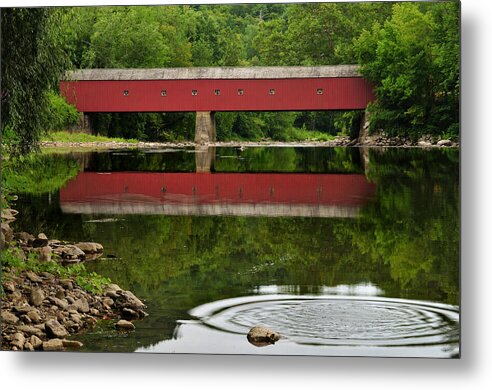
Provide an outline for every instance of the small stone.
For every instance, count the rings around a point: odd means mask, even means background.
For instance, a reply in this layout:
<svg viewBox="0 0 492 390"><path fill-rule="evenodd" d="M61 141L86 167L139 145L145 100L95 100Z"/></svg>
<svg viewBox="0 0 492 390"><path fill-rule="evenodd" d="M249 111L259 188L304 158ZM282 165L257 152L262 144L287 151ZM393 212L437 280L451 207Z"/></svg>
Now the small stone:
<svg viewBox="0 0 492 390"><path fill-rule="evenodd" d="M65 294L63 290L61 289L56 292L55 297L59 299L65 299Z"/></svg>
<svg viewBox="0 0 492 390"><path fill-rule="evenodd" d="M30 344L35 348L33 349L39 349L42 345L43 343L41 339L35 335L32 335L29 340Z"/></svg>
<svg viewBox="0 0 492 390"><path fill-rule="evenodd" d="M34 309L29 305L19 305L14 307L14 310L20 314L25 314Z"/></svg>
<svg viewBox="0 0 492 390"><path fill-rule="evenodd" d="M63 344L62 340L58 338L56 338L49 340L50 341L43 342L42 346L44 351L59 351L63 350Z"/></svg>
<svg viewBox="0 0 492 390"><path fill-rule="evenodd" d="M68 335L68 331L56 320L50 320L46 322L45 323L46 333L50 336L58 338L63 338L67 336Z"/></svg>
<svg viewBox="0 0 492 390"><path fill-rule="evenodd" d="M1 314L1 317L2 323L9 324L16 324L19 320L19 318L12 313L4 310L2 310L0 314Z"/></svg>
<svg viewBox="0 0 492 390"><path fill-rule="evenodd" d="M72 306L79 312L84 313L88 313L90 310L89 304L85 298L81 298L77 300L70 306Z"/></svg>
<svg viewBox="0 0 492 390"><path fill-rule="evenodd" d="M121 319L123 320L119 320L115 325L118 329L129 330L134 330L135 328L135 327L131 322Z"/></svg>
<svg viewBox="0 0 492 390"><path fill-rule="evenodd" d="M32 245L33 241L34 243L35 238L34 236L26 232L19 232L14 234L15 239L20 242L28 245Z"/></svg>
<svg viewBox="0 0 492 390"><path fill-rule="evenodd" d="M42 320L40 315L37 311L33 310L27 313L27 315L30 319L32 322L37 323L41 322L41 320Z"/></svg>
<svg viewBox="0 0 492 390"><path fill-rule="evenodd" d="M71 279L62 279L61 278L60 283L65 289L69 290L73 290L73 283Z"/></svg>
<svg viewBox="0 0 492 390"><path fill-rule="evenodd" d="M280 339L280 334L262 326L256 326L251 328L247 335L248 341L252 344L259 347L273 344Z"/></svg>
<svg viewBox="0 0 492 390"><path fill-rule="evenodd" d="M18 327L18 329L26 334L31 335L35 335L39 337L44 337L44 332L40 329L36 328L35 326L27 325L22 325Z"/></svg>
<svg viewBox="0 0 492 390"><path fill-rule="evenodd" d="M63 339L62 341L63 347L68 348L77 349L82 347L83 345L84 344L80 342L75 340L69 340Z"/></svg>
<svg viewBox="0 0 492 390"><path fill-rule="evenodd" d="M432 143L427 141L419 141L417 145L421 147L432 147Z"/></svg>
<svg viewBox="0 0 492 390"><path fill-rule="evenodd" d="M24 346L25 342L25 338L23 334L19 332L15 333L11 342L12 346L16 347L17 349L22 350Z"/></svg>
<svg viewBox="0 0 492 390"><path fill-rule="evenodd" d="M95 309L96 308L91 308L90 310L90 314L96 316L100 315L99 314L99 310Z"/></svg>
<svg viewBox="0 0 492 390"><path fill-rule="evenodd" d="M104 298L102 302L103 305L108 309L110 309L114 304L114 300L110 298Z"/></svg>
<svg viewBox="0 0 492 390"><path fill-rule="evenodd" d="M40 306L44 300L45 298L44 294L41 289L35 289L31 292L30 299L30 304L36 306Z"/></svg>
<svg viewBox="0 0 492 390"><path fill-rule="evenodd" d="M2 285L5 292L9 293L13 293L15 290L15 285L13 281L4 281Z"/></svg>
<svg viewBox="0 0 492 390"><path fill-rule="evenodd" d="M40 233L34 240L32 243L33 248L39 248L41 247L48 246L48 240L47 236L43 233Z"/></svg>
<svg viewBox="0 0 492 390"><path fill-rule="evenodd" d="M67 301L63 299L55 298L57 297L49 297L50 301L60 308L62 309L66 309L69 305Z"/></svg>
<svg viewBox="0 0 492 390"><path fill-rule="evenodd" d="M21 316L20 319L24 324L31 324L32 322L32 320L25 314Z"/></svg>
<svg viewBox="0 0 492 390"><path fill-rule="evenodd" d="M42 282L42 278L38 276L38 275L31 271L27 271L26 273L26 277L32 282L36 283L40 283Z"/></svg>
<svg viewBox="0 0 492 390"><path fill-rule="evenodd" d="M24 350L34 351L34 347L32 345L29 341L25 341L27 342L24 345Z"/></svg>

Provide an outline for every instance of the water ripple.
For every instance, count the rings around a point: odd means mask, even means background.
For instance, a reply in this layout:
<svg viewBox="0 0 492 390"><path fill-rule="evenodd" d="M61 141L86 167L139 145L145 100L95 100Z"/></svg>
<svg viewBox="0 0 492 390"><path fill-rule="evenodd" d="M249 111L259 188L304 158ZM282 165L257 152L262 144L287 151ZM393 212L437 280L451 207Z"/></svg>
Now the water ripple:
<svg viewBox="0 0 492 390"><path fill-rule="evenodd" d="M299 344L319 345L372 346L404 346L454 344L459 342L459 313L457 307L453 306L429 302L375 297L345 296L297 296L275 295L254 296L228 299L206 304L193 309L190 314L201 320L204 324L225 332L241 334L246 334L252 326L261 324L279 332L286 339Z"/></svg>

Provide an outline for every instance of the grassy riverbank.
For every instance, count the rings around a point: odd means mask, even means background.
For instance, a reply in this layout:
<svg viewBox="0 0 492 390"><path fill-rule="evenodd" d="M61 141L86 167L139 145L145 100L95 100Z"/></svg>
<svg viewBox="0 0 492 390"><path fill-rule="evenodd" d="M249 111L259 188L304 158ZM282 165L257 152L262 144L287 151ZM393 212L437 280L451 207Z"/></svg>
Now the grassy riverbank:
<svg viewBox="0 0 492 390"><path fill-rule="evenodd" d="M78 143L95 142L106 142L129 143L138 143L139 141L135 139L114 138L77 132L59 131L50 133L42 137L41 141L50 142Z"/></svg>

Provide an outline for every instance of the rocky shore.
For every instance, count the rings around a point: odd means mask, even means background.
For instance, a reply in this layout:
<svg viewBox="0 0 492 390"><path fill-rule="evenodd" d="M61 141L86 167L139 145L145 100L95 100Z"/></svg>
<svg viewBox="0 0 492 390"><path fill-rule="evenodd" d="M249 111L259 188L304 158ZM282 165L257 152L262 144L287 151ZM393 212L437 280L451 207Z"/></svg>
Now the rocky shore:
<svg viewBox="0 0 492 390"><path fill-rule="evenodd" d="M347 136L338 136L331 140L327 141L306 140L302 141L292 141L286 142L267 139L259 141L237 141L217 142L209 143L202 145L192 142L140 142L136 143L114 142L58 142L42 141L41 147L72 148L113 149L125 149L132 148L145 149L195 147L200 146L223 147L256 147L279 146L312 146L331 147L342 146L387 147L415 147L424 148L459 147L459 143L444 139L440 139L430 136L424 136L417 140L413 140L406 137L390 137L380 132L380 134L372 135L365 137L364 141L360 142L356 139L351 139Z"/></svg>
<svg viewBox="0 0 492 390"><path fill-rule="evenodd" d="M38 272L6 266L2 263L2 286L3 292L1 304L1 350L33 350L56 351L81 348L83 344L75 339L77 334L92 327L101 319L113 320L115 327L124 331L132 331L135 327L132 321L146 317L145 304L130 291L125 291L115 284L103 285L101 294L89 292L77 283L78 279L76 274L63 278L55 272ZM25 262L34 252L40 264L52 262L66 266L70 263L82 262L100 255L103 250L102 245L95 243L82 243L70 244L55 240L50 240L42 233L35 237L25 232L14 233L9 224L15 220L16 210L4 209L2 213L2 250L9 247L9 251L18 261Z"/></svg>

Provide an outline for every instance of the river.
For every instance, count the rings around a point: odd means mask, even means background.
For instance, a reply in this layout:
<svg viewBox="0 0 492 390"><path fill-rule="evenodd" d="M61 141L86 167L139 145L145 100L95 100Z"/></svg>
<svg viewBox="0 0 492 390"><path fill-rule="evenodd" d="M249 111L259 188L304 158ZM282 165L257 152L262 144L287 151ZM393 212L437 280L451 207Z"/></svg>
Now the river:
<svg viewBox="0 0 492 390"><path fill-rule="evenodd" d="M105 247L103 256L85 265L145 300L149 317L135 322L136 330L127 334L115 330L111 322L101 322L92 331L77 336L86 351L295 355L459 357L459 317L460 221L459 154L458 149L285 147L252 147L244 148L187 148L42 154L41 161L23 173L27 178L15 207L21 212L15 228L67 241L97 241ZM247 342L248 329L260 323L283 335L274 345L258 346Z"/></svg>

